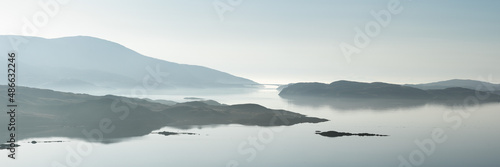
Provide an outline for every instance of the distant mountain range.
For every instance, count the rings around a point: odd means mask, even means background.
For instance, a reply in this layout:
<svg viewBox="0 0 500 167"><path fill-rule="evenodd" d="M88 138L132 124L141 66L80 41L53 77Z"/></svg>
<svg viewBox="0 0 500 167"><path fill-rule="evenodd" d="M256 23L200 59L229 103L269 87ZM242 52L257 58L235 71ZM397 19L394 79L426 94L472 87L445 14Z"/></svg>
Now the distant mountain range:
<svg viewBox="0 0 500 167"><path fill-rule="evenodd" d="M116 130L103 135L105 139L111 139L147 135L153 131L166 126L178 128L188 128L193 126L235 124L258 126L287 126L302 123L315 123L328 121L324 119L311 117L288 111L271 109L255 104L224 105L214 101L198 101L182 103L175 103L170 101L132 98L108 95L104 96L93 96L85 94L64 93L50 90L24 87L18 87L18 93L16 97L18 106L18 111L16 115L19 120L19 131L18 138L22 139L38 137L65 137L87 139L82 130L90 131L94 129L100 129L103 120L111 121ZM0 86L0 94L6 94L7 86ZM7 128L0 128L0 134L6 134ZM7 120L7 114L0 114L0 119ZM1 96L0 101L7 101L8 96Z"/></svg>
<svg viewBox="0 0 500 167"><path fill-rule="evenodd" d="M29 42L20 45L18 57L19 84L24 86L76 92L84 92L88 90L104 90L125 89L129 90L138 87L146 87L153 90L184 88L234 88L251 87L259 84L256 82L202 66L179 64L145 56L117 43L97 38L81 36L50 39L32 37L28 38ZM10 46L9 39L21 36L0 36L0 46ZM1 47L0 51L6 54L10 49L6 47ZM0 75L6 75L5 70L1 70ZM6 64L6 59L0 59L1 63Z"/></svg>
<svg viewBox="0 0 500 167"><path fill-rule="evenodd" d="M282 90L279 94L281 96L306 96L329 97L359 98L403 98L401 97L410 98L421 99L426 98L430 98L430 94L423 90L415 88L392 84L378 82L370 83L366 83L347 81L337 81L330 84L316 83L298 83L290 85Z"/></svg>
<svg viewBox="0 0 500 167"><path fill-rule="evenodd" d="M425 90L436 89L443 89L457 87L471 89L471 90L488 91L498 93L500 93L500 84L495 84L482 81L470 80L457 79L453 79L453 80L442 81L430 83L422 84L406 84L403 86L407 86L421 89Z"/></svg>
<svg viewBox="0 0 500 167"><path fill-rule="evenodd" d="M494 91L488 91L485 89L479 89L484 91L475 90L461 87L454 87L458 85L449 84L441 89L428 89L426 90L408 86L378 82L371 83L367 83L348 81L337 81L329 84L319 83L297 83L282 87L279 95L283 98L292 100L292 103L310 105L332 104L333 107L348 108L375 108L384 109L396 107L406 107L419 106L428 103L434 103L450 105L455 104L463 104L465 99L469 97L475 97L479 95L488 95L487 99L482 99L478 100L479 103L500 102L500 95L494 93ZM472 82L468 82L467 86L472 87L473 83L489 85L488 83ZM442 82L445 83L464 83L462 82ZM431 84L434 85L441 85L439 84Z"/></svg>

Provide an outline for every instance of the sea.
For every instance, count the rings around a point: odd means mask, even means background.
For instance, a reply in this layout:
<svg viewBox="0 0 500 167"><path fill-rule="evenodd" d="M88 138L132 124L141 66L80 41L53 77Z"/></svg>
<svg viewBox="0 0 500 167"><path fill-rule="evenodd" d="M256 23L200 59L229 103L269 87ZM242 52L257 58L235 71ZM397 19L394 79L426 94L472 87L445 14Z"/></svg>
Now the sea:
<svg viewBox="0 0 500 167"><path fill-rule="evenodd" d="M60 137L27 139L20 141L15 160L8 158L9 150L0 150L0 166L23 167L107 167L113 166L126 167L144 166L153 167L267 167L324 167L328 166L351 167L471 167L500 167L500 103L494 103L477 105L465 100L463 105L454 105L427 104L406 106L402 105L383 107L370 107L359 102L359 107L354 105L339 107L335 104L303 103L281 98L275 86L267 86L256 90L243 93L220 93L158 94L142 96L152 99L172 100L178 102L184 102L196 99L214 100L227 105L253 103L274 109L282 109L312 117L326 118L330 121L319 123L305 123L288 126L263 127L232 124L226 125L195 126L187 128L164 127L153 132L164 131L186 133L195 133L196 135L175 135L167 136L156 134L123 139L109 143L95 143L82 140ZM380 134L389 136L356 136L328 137L315 134L319 131L335 131L339 132ZM63 141L63 142L31 144L31 141Z"/></svg>

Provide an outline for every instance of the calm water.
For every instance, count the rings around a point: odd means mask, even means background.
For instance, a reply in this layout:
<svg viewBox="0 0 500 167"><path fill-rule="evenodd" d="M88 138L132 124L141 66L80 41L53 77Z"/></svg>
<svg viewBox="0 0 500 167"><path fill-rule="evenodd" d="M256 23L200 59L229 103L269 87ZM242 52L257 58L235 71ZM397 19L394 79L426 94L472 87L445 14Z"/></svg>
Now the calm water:
<svg viewBox="0 0 500 167"><path fill-rule="evenodd" d="M100 166L217 166L221 167L230 166L379 166L500 166L500 104L493 104L464 109L435 105L425 105L407 108L394 108L385 110L363 109L339 109L326 105L299 105L280 98L274 89L263 89L254 93L225 95L177 95L173 96L163 95L150 96L149 98L185 101L183 97L192 96L215 100L225 104L256 103L270 108L287 110L307 115L329 119L330 121L317 124L302 124L286 127L275 127L271 128L234 125L195 127L191 129L177 129L166 127L160 130L198 133L199 135L164 136L156 134L127 139L111 144L89 143L75 139L58 138L28 139L18 143L22 145L19 149L17 160L7 159L7 150L0 150L0 163L4 166L58 166L52 164L57 163L67 166L95 167ZM329 138L314 134L315 130L324 131L337 131L359 133L364 132L391 135L388 137L349 137ZM33 140L41 141L56 140L69 141L63 143L33 144L27 143Z"/></svg>

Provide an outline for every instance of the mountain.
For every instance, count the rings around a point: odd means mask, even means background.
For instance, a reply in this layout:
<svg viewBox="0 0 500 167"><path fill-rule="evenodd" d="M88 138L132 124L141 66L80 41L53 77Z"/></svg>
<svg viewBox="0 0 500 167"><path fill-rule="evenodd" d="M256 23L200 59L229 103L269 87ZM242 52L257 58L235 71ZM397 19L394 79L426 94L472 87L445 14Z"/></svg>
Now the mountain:
<svg viewBox="0 0 500 167"><path fill-rule="evenodd" d="M443 89L457 87L465 88L475 90L477 89L481 91L489 91L500 92L500 84L496 84L480 81L472 80L454 79L452 80L442 81L423 84L408 84L404 85L407 86L421 89L425 90L434 89Z"/></svg>
<svg viewBox="0 0 500 167"><path fill-rule="evenodd" d="M315 123L328 121L324 119L311 117L288 111L271 109L255 104L222 105L213 101L197 101L167 105L148 99L130 98L110 95L102 96L95 96L84 94L65 93L50 90L22 87L18 87L15 99L18 106L16 116L19 120L17 126L19 130L18 138L22 139L38 137L61 137L78 138L87 140L88 138L83 131L96 131L100 129L104 140L146 135L157 129L167 126L178 128L188 128L196 126L207 125L237 124L255 126L287 126L302 123ZM0 86L0 94L6 94L7 86ZM8 114L0 114L0 119L7 120ZM113 127L111 131L103 130L102 126ZM0 101L7 101L8 96L1 96ZM0 133L5 135L7 128L1 128Z"/></svg>
<svg viewBox="0 0 500 167"><path fill-rule="evenodd" d="M430 96L426 91L419 89L400 85L377 82L371 83L366 83L347 81L337 81L329 84L317 83L300 83L292 84L282 90L279 95L283 97L290 96L304 96L327 97L359 98L393 98L395 99L400 98L423 99L431 98Z"/></svg>
<svg viewBox="0 0 500 167"><path fill-rule="evenodd" d="M251 87L258 84L253 81L223 72L201 66L181 64L166 61L145 56L117 43L97 38L82 36L47 39L35 37L9 36L0 36L0 51L5 54L10 50L10 39L26 38L28 42L20 45L17 57L19 84L24 86L57 90L71 91L81 89L101 89L105 90L122 89L129 89L140 87L145 87L151 90L185 88L240 88ZM6 59L0 59L4 64L8 63ZM0 75L6 75L3 69Z"/></svg>
<svg viewBox="0 0 500 167"><path fill-rule="evenodd" d="M464 100L468 97L478 97L478 95L487 95L488 93L482 91L478 91L470 89L458 87L451 87L453 88L437 89L431 89L426 91L433 96L432 100L449 101L457 100L459 101ZM488 98L489 99L484 99L481 101L500 101L499 95L494 94L490 94Z"/></svg>
<svg viewBox="0 0 500 167"><path fill-rule="evenodd" d="M428 103L446 105L463 105L466 99L472 97L477 99L479 103L496 103L500 102L500 95L494 94L490 92L478 91L470 89L457 87L442 89L436 89L424 90L407 86L392 84L377 82L371 83L367 83L347 81L337 81L329 84L319 83L300 83L290 84L279 93L280 97L287 99L293 104L318 107L319 106L329 106L335 109L344 110L372 109L377 110L385 110L397 108L409 108L422 106Z"/></svg>

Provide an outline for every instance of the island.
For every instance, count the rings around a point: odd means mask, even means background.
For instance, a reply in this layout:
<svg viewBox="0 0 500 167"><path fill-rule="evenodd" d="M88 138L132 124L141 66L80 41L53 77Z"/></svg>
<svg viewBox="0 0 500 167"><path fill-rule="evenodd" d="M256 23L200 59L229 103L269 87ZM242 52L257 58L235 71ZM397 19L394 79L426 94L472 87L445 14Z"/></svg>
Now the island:
<svg viewBox="0 0 500 167"><path fill-rule="evenodd" d="M327 137L334 137L351 136L389 136L387 135L376 134L364 133L349 133L345 132L329 131L324 132L318 131L316 131L316 134Z"/></svg>
<svg viewBox="0 0 500 167"><path fill-rule="evenodd" d="M166 136L177 135L198 135L200 134L185 132L175 132L164 131L160 132L154 132L151 134L158 134Z"/></svg>
<svg viewBox="0 0 500 167"><path fill-rule="evenodd" d="M11 144L0 144L0 150L8 149L11 148ZM21 145L15 144L14 143L13 147L18 147Z"/></svg>
<svg viewBox="0 0 500 167"><path fill-rule="evenodd" d="M222 125L237 124L251 126L263 126L267 127L278 126L289 126L302 123L318 123L328 121L327 119L312 117L284 110L267 108L258 104L246 104L224 105L212 100L184 102L167 105L163 99L159 101L148 99L132 98L112 95L96 96L85 94L67 93L50 90L24 87L17 87L19 93L15 102L23 108L15 115L23 118L23 133L18 134L17 140L40 137L62 137L75 138L98 142L112 142L116 139L149 135L152 131L166 127L171 127L179 129L187 129L207 125ZM0 93L8 94L6 86L0 86ZM1 96L0 100L7 101L7 96ZM0 119L7 119L5 114L1 114ZM6 133L6 129L0 129L0 133Z"/></svg>
<svg viewBox="0 0 500 167"><path fill-rule="evenodd" d="M428 104L434 104L450 106L459 105L464 105L466 99L480 95L480 100L474 101L478 104L487 103L500 103L500 96L493 91L489 92L483 89L477 90L461 87L448 87L441 89L422 89L406 85L402 85L379 82L367 83L341 80L329 84L313 82L314 83L297 83L285 85L280 88L279 96L296 105L317 106L327 105L335 109L344 110L370 109L377 110L384 110L398 108L406 108L422 106Z"/></svg>

